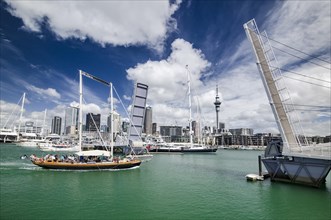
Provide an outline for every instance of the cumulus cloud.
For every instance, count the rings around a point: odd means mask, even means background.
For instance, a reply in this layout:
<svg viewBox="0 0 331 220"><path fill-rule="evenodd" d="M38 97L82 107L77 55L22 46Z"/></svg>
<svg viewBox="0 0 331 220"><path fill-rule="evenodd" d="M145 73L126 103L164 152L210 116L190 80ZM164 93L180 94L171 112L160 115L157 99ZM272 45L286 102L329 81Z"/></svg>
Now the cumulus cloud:
<svg viewBox="0 0 331 220"><path fill-rule="evenodd" d="M163 47L163 42L168 32L172 31L176 29L176 21L171 17L178 8L181 1L179 0L173 3L166 1L98 1L94 2L82 1L13 1L7 0L8 8L11 14L22 19L26 30L37 32L41 32L43 24L47 24L48 28L55 33L59 39L75 38L83 40L89 38L102 45L108 44L129 46L130 45L146 45L160 51Z"/></svg>
<svg viewBox="0 0 331 220"><path fill-rule="evenodd" d="M51 98L60 99L61 97L61 95L55 90L57 89L51 88L43 89L32 85L28 85L27 88L29 90L34 92L38 94L44 98L46 99Z"/></svg>
<svg viewBox="0 0 331 220"><path fill-rule="evenodd" d="M188 109L184 115L184 111L179 108L188 108L187 94L188 88L187 84L189 72L192 88L198 89L204 85L201 78L211 65L205 58L201 50L194 48L192 44L182 39L176 39L171 45L171 49L172 51L168 58L160 61L152 61L150 60L145 63L139 64L134 67L127 70L127 79L146 84L149 86L148 101L153 107L154 115L161 118L157 119L160 123L168 115L172 115L173 120L179 120L183 121L188 120ZM187 65L189 69L185 69Z"/></svg>
<svg viewBox="0 0 331 220"><path fill-rule="evenodd" d="M192 44L182 39L176 39L171 45L172 52L167 59L158 61L152 61L150 60L145 63L136 66L127 70L127 79L147 84L149 87L149 99L152 103L157 102L174 101L176 98L185 96L187 89L188 71L185 66L188 65L192 86L197 87L202 85L201 77L203 72L211 65L205 58L200 50L193 48Z"/></svg>

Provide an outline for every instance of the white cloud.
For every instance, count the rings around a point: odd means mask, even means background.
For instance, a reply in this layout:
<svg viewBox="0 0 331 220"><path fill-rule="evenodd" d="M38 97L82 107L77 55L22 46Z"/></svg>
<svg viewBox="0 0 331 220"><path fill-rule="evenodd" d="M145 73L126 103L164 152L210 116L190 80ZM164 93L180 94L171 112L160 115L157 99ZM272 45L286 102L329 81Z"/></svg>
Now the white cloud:
<svg viewBox="0 0 331 220"><path fill-rule="evenodd" d="M130 101L131 99L131 97L126 95L123 95L123 98L126 100Z"/></svg>
<svg viewBox="0 0 331 220"><path fill-rule="evenodd" d="M171 17L178 8L181 1L179 0L172 4L167 1L94 1L92 2L84 1L13 1L7 0L6 2L10 5L9 11L15 16L19 17L24 21L24 29L35 32L41 32L41 25L46 22L51 30L61 39L76 38L83 40L89 38L102 45L109 44L126 46L139 44L146 45L161 51L163 46L163 42L168 32L176 29L176 21Z"/></svg>
<svg viewBox="0 0 331 220"><path fill-rule="evenodd" d="M187 89L187 74L186 65L188 65L191 79L191 86L197 87L202 85L200 78L202 74L210 65L210 64L204 57L201 51L196 49L188 42L182 39L177 39L172 44L172 52L166 60L156 61L152 61L150 60L143 64L139 64L133 68L127 69L127 79L147 84L149 87L148 99L153 103L171 101L185 96Z"/></svg>
<svg viewBox="0 0 331 220"><path fill-rule="evenodd" d="M55 90L57 89L51 88L43 89L32 85L27 85L27 89L34 92L38 94L44 98L47 99L51 98L60 99L61 97L61 95Z"/></svg>
<svg viewBox="0 0 331 220"><path fill-rule="evenodd" d="M193 48L193 45L182 39L176 39L171 46L172 51L167 59L158 61L152 61L150 60L145 63L136 66L127 70L127 79L146 84L149 86L148 101L153 107L153 115L155 115L155 120L159 122L166 122L165 119L174 118L171 120L177 120L181 123L188 122L188 105L187 96L188 86L187 88L188 73L186 66L187 64L190 74L191 84L192 88L198 88L203 86L203 83L200 78L206 70L210 67L210 63L205 59L203 54L200 50Z"/></svg>
<svg viewBox="0 0 331 220"><path fill-rule="evenodd" d="M273 39L277 38L276 40L290 46L301 50L312 55L317 54L321 54L321 58L328 60L330 60L330 43L331 33L330 29L331 23L330 19L331 17L331 11L330 9L331 5L330 1L285 1L277 8L275 8L267 21L263 24L262 28L267 30L269 37ZM294 57L290 57L278 56L277 58L282 64L294 61ZM307 57L302 54L299 55L305 58ZM274 45L278 47L282 46L278 44Z"/></svg>

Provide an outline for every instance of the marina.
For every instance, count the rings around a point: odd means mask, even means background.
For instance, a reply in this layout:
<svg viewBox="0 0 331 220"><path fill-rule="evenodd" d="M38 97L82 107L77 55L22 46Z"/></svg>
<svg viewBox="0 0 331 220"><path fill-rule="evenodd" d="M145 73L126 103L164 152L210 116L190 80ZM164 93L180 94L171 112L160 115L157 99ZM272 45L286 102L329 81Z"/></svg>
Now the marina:
<svg viewBox="0 0 331 220"><path fill-rule="evenodd" d="M50 1L19 1L3 0L1 4L0 41L1 45L0 122L0 219L113 219L117 220L146 219L161 219L198 220L202 219L331 220L331 44L331 14L329 1L194 1L189 0L161 1Z"/></svg>

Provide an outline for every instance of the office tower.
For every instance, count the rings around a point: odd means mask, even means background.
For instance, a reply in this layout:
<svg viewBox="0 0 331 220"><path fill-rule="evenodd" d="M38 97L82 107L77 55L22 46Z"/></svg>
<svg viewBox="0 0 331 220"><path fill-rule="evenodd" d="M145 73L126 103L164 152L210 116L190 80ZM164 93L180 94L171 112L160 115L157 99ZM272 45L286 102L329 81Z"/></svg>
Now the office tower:
<svg viewBox="0 0 331 220"><path fill-rule="evenodd" d="M78 132L78 108L72 107L68 107L65 111L65 134L71 134L69 135L77 134Z"/></svg>
<svg viewBox="0 0 331 220"><path fill-rule="evenodd" d="M144 128L144 133L148 134L152 134L152 107L148 106L147 105L145 113Z"/></svg>
<svg viewBox="0 0 331 220"><path fill-rule="evenodd" d="M56 134L61 135L61 124L62 120L61 117L57 116L56 116L52 119L52 123L51 132L52 133Z"/></svg>
<svg viewBox="0 0 331 220"><path fill-rule="evenodd" d="M86 116L86 131L95 131L100 130L100 127L101 115L99 114L88 113Z"/></svg>

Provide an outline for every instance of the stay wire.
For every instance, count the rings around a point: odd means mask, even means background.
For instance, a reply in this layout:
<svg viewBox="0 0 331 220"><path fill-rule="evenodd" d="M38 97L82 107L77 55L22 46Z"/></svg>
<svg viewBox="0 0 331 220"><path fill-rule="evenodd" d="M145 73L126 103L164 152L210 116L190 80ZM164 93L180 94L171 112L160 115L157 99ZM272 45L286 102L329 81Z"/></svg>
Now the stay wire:
<svg viewBox="0 0 331 220"><path fill-rule="evenodd" d="M328 83L331 83L331 81L327 81L327 80L320 79L313 77L298 73L290 70L284 69L278 67L270 66L270 67L274 68L278 68L280 70L284 72L288 72L291 73L305 77L316 80Z"/></svg>
<svg viewBox="0 0 331 220"><path fill-rule="evenodd" d="M269 37L267 38L272 41L273 41L289 48L296 51L306 55L312 58L319 60L328 64L331 64L330 62L315 56L313 56L302 51L290 46L276 40ZM265 37L267 36L261 35Z"/></svg>
<svg viewBox="0 0 331 220"><path fill-rule="evenodd" d="M284 105L290 105L295 106L306 107L321 108L326 108L331 109L331 106L322 106L310 105L296 104L287 104L281 103ZM280 104L278 103L273 103L276 104Z"/></svg>
<svg viewBox="0 0 331 220"><path fill-rule="evenodd" d="M322 87L326 88L331 89L331 87L326 86L314 83L313 83L306 81L298 79L292 77L286 76L283 75L283 77L298 81L313 85Z"/></svg>
<svg viewBox="0 0 331 220"><path fill-rule="evenodd" d="M331 70L330 68L324 66L309 60L303 58L299 56L293 54L281 49L274 46L272 46L273 48L287 54L302 60L313 64L329 70Z"/></svg>

